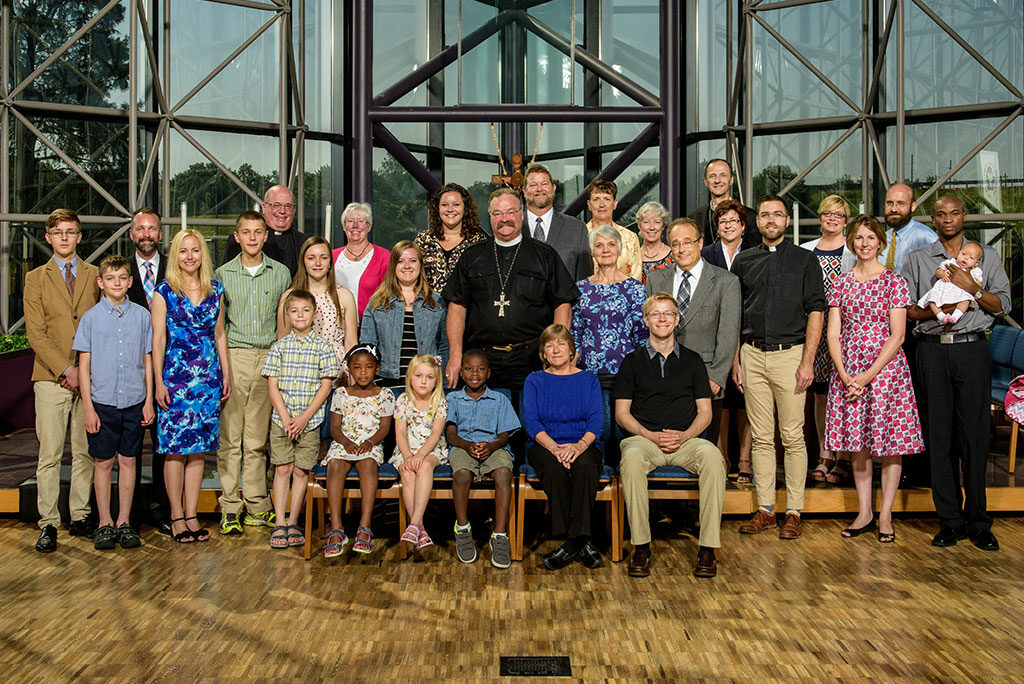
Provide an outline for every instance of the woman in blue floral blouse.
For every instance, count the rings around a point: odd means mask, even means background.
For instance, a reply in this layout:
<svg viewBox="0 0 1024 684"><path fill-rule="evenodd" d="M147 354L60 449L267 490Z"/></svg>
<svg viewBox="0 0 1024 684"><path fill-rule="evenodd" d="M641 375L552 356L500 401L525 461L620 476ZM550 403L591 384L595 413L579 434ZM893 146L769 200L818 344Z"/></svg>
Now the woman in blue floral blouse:
<svg viewBox="0 0 1024 684"><path fill-rule="evenodd" d="M597 374L603 389L609 389L624 357L636 348L646 343L649 333L643 322L642 306L646 298L645 288L639 280L624 276L616 267L621 245L619 233L610 226L592 230L589 237L592 254L596 264L595 275L576 283L582 294L573 306L572 333L579 356L579 367Z"/></svg>

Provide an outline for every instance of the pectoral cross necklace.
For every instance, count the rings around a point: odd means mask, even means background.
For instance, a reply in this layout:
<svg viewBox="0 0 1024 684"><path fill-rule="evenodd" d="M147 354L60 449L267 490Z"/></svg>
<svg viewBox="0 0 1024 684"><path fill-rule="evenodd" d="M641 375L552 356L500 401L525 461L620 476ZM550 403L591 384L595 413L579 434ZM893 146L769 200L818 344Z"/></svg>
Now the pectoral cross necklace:
<svg viewBox="0 0 1024 684"><path fill-rule="evenodd" d="M493 246L496 270L500 288L500 294L499 299L493 302L493 305L498 308L498 317L505 317L505 307L512 303L505 298L505 294L507 283L510 277L515 264L522 241L520 240L513 254L507 274L502 275L500 263L497 250L497 242L493 241Z"/></svg>

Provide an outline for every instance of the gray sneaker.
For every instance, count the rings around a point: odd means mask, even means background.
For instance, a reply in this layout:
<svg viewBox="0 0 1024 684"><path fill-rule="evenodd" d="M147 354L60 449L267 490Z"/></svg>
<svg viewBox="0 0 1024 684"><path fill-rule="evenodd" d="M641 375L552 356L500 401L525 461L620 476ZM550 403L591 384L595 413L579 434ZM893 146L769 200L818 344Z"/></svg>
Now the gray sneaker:
<svg viewBox="0 0 1024 684"><path fill-rule="evenodd" d="M473 539L471 527L467 527L465 531L460 531L456 522L454 530L457 554L460 561L464 563L473 563L477 558L477 550Z"/></svg>
<svg viewBox="0 0 1024 684"><path fill-rule="evenodd" d="M507 569L510 565L511 561L510 554L510 538L506 535L492 535L490 539L491 557L491 562L494 567L501 569Z"/></svg>

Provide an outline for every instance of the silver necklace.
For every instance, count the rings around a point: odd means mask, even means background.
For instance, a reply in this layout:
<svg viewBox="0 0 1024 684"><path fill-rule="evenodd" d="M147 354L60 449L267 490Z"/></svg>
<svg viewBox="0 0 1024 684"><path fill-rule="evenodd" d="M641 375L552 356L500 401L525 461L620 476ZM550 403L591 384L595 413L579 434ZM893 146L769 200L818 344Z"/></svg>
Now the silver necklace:
<svg viewBox="0 0 1024 684"><path fill-rule="evenodd" d="M522 239L517 245L514 253L507 273L502 276L497 249L497 243L495 239L492 244L497 274L500 287L500 295L499 300L494 301L493 305L498 308L498 317L505 317L505 307L512 303L505 299L506 286L517 259L519 250L522 244Z"/></svg>

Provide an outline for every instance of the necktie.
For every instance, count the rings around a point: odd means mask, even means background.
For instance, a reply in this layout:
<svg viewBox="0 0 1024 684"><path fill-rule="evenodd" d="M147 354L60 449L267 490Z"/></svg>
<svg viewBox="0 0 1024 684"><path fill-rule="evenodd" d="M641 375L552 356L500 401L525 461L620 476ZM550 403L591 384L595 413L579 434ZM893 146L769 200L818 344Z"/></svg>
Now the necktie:
<svg viewBox="0 0 1024 684"><path fill-rule="evenodd" d="M155 286L155 280L153 270L153 264L149 261L144 262L146 272L145 272L143 285L148 304L152 302Z"/></svg>
<svg viewBox="0 0 1024 684"><path fill-rule="evenodd" d="M544 234L542 218L538 217L535 223L534 238L540 241L545 241L545 234Z"/></svg>
<svg viewBox="0 0 1024 684"><path fill-rule="evenodd" d="M72 271L72 267L71 263L65 263L65 283L72 301L74 298L75 276Z"/></svg>
<svg viewBox="0 0 1024 684"><path fill-rule="evenodd" d="M895 256L897 233L894 229L891 241L890 242L889 249L886 261L886 268L890 270L894 270L895 262Z"/></svg>
<svg viewBox="0 0 1024 684"><path fill-rule="evenodd" d="M684 316L690 302L691 292L689 281L691 274L687 271L683 271L676 297L679 308L680 317Z"/></svg>

